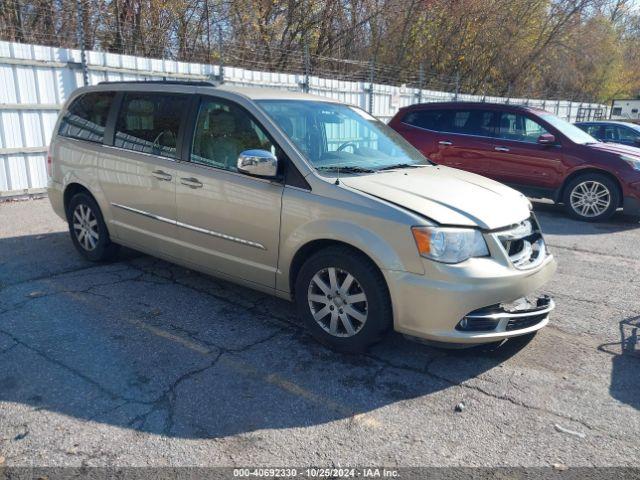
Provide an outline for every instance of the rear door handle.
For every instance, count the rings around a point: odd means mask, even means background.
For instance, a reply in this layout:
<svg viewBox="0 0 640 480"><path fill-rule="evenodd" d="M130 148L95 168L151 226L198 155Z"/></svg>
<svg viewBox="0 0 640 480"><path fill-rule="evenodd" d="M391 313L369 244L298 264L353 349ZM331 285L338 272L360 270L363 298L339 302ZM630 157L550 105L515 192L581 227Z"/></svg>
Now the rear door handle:
<svg viewBox="0 0 640 480"><path fill-rule="evenodd" d="M440 141L439 140L439 145L448 146L454 145L453 144L453 142L444 140Z"/></svg>
<svg viewBox="0 0 640 480"><path fill-rule="evenodd" d="M152 176L161 181L171 181L173 176L161 170L157 170L152 172Z"/></svg>
<svg viewBox="0 0 640 480"><path fill-rule="evenodd" d="M494 150L500 152L509 152L510 150L509 148L500 146L496 146L495 148L494 146Z"/></svg>
<svg viewBox="0 0 640 480"><path fill-rule="evenodd" d="M198 179L191 177L187 178L180 178L181 182L180 183L184 185L194 189L197 188L201 188L204 186L203 185Z"/></svg>

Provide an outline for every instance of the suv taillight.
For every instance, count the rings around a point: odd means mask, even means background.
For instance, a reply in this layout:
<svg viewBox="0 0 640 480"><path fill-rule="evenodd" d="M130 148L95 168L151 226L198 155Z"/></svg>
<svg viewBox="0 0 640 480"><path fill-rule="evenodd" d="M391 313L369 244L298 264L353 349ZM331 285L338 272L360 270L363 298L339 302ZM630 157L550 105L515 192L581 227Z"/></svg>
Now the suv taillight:
<svg viewBox="0 0 640 480"><path fill-rule="evenodd" d="M52 175L52 157L50 151L48 151L47 154L47 164L46 169L47 167L47 173L48 177L51 177Z"/></svg>

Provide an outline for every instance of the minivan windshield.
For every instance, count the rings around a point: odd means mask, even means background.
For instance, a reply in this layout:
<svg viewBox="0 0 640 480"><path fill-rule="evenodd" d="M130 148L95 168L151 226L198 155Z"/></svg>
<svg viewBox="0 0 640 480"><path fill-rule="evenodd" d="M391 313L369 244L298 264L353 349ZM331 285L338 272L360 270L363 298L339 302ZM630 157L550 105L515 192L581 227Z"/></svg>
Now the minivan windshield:
<svg viewBox="0 0 640 480"><path fill-rule="evenodd" d="M554 127L573 142L579 144L585 144L598 143L598 140L574 125L552 114L544 114L540 117Z"/></svg>
<svg viewBox="0 0 640 480"><path fill-rule="evenodd" d="M424 156L393 130L367 113L358 108L342 104L318 101L296 100L259 100L258 103L288 136L314 167L320 171L350 173L365 173L398 168L405 168L432 164Z"/></svg>

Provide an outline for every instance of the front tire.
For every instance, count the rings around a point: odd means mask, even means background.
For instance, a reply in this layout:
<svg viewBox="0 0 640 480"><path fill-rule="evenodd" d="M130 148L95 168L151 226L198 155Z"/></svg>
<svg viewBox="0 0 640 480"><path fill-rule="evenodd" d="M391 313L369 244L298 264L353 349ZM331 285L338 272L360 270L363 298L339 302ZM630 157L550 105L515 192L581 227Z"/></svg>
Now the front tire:
<svg viewBox="0 0 640 480"><path fill-rule="evenodd" d="M312 335L321 343L337 351L352 353L360 353L379 340L392 324L392 309L388 290L383 276L374 264L364 255L347 247L336 246L327 248L312 255L303 265L296 279L295 292L295 299L298 312Z"/></svg>
<svg viewBox="0 0 640 480"><path fill-rule="evenodd" d="M72 241L78 252L88 260L94 262L106 261L114 258L117 252L118 246L110 240L109 234L100 209L96 202L91 196L86 193L78 193L70 199L67 209L67 214L69 229Z"/></svg>
<svg viewBox="0 0 640 480"><path fill-rule="evenodd" d="M568 213L573 217L580 220L592 222L605 220L609 218L613 215L620 204L620 193L619 188L615 181L603 174L591 173L588 173L578 176L569 182L564 191L563 198L563 202Z"/></svg>

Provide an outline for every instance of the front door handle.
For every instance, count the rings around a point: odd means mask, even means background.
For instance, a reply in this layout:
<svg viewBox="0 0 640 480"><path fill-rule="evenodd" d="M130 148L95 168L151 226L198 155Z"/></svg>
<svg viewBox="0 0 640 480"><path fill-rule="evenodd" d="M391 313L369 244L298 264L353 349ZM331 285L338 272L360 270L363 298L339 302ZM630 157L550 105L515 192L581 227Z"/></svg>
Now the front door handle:
<svg viewBox="0 0 640 480"><path fill-rule="evenodd" d="M184 185L194 189L197 188L202 188L203 184L197 179L192 177L187 177L189 178L180 178L181 182L180 183Z"/></svg>
<svg viewBox="0 0 640 480"><path fill-rule="evenodd" d="M156 170L152 172L152 176L161 181L171 181L173 176L161 170Z"/></svg>
<svg viewBox="0 0 640 480"><path fill-rule="evenodd" d="M448 146L454 145L453 144L453 142L445 140L441 140L443 141L439 141L439 145Z"/></svg>
<svg viewBox="0 0 640 480"><path fill-rule="evenodd" d="M494 150L500 152L509 152L510 150L509 148L500 146L496 146L495 148L494 146Z"/></svg>

